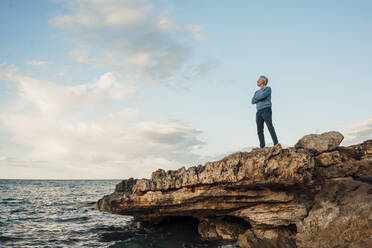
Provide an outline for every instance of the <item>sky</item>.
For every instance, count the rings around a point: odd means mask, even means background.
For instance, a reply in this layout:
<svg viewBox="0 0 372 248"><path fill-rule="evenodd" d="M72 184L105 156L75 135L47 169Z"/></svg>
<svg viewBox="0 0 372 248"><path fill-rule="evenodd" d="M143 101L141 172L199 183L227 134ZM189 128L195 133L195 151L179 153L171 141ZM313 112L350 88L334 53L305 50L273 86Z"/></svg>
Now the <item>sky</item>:
<svg viewBox="0 0 372 248"><path fill-rule="evenodd" d="M102 179L149 178L152 171L159 169L172 170L218 160L233 152L248 151L259 145L255 119L256 107L250 103L257 88L256 81L260 75L267 75L272 92L273 123L280 143L285 147L293 146L304 135L339 130L345 137L342 145L356 144L372 138L372 83L370 74L372 53L372 1L335 1L285 1L145 0L1 0L0 8L0 179ZM272 145L271 138L265 125L265 138L268 146Z"/></svg>

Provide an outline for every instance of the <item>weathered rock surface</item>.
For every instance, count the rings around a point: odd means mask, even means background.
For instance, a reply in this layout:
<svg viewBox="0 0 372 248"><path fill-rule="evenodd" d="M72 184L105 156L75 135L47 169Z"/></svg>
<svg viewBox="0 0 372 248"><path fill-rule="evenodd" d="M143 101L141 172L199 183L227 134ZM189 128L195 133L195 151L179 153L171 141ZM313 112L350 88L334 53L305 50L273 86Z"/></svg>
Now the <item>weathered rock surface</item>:
<svg viewBox="0 0 372 248"><path fill-rule="evenodd" d="M324 184L320 192L316 195L314 203L309 213L309 215L297 224L297 246L306 248L319 247L325 248L336 247L371 247L372 241L372 185L367 183L356 181L351 178L343 178L341 179L331 180Z"/></svg>
<svg viewBox="0 0 372 248"><path fill-rule="evenodd" d="M372 177L372 141L367 141L361 144L347 147L339 147L343 137L339 132L330 132L319 135L308 135L299 140L295 146L284 150L280 145L269 148L255 149L250 152L236 152L220 160L188 168L183 167L177 170L164 171L160 169L152 173L151 179L126 179L116 186L115 192L100 199L96 205L97 209L117 214L134 216L136 220L146 224L154 225L165 220L170 221L178 215L198 219L198 232L203 239L220 239L236 241L240 247L336 247L372 247L371 235Z"/></svg>
<svg viewBox="0 0 372 248"><path fill-rule="evenodd" d="M317 153L321 153L321 152L334 150L342 141L344 137L341 133L333 131L332 131L320 134L310 134L305 136L298 141L295 146L297 148L304 148L313 152Z"/></svg>
<svg viewBox="0 0 372 248"><path fill-rule="evenodd" d="M239 235L237 243L240 247L255 248L271 248L275 247L286 248L296 247L296 243L293 237L295 235L295 231L293 228L289 228L281 227L283 228L269 229L247 229L243 234Z"/></svg>

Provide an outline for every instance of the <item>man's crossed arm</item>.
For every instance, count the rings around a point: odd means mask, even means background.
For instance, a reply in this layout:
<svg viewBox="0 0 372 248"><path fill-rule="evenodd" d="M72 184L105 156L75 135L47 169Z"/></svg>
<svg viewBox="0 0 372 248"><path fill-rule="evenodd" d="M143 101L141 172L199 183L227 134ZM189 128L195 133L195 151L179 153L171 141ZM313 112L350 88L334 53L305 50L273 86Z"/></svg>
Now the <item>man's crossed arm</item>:
<svg viewBox="0 0 372 248"><path fill-rule="evenodd" d="M256 104L256 103L265 99L271 94L271 88L269 87L264 88L262 91L256 91L252 99L252 104Z"/></svg>

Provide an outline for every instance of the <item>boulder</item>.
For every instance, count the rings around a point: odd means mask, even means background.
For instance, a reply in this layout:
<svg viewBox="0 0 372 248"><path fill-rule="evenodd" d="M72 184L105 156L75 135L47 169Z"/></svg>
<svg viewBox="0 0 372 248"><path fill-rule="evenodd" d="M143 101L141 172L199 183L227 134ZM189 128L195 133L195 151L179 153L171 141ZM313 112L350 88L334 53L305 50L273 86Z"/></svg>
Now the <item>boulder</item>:
<svg viewBox="0 0 372 248"><path fill-rule="evenodd" d="M344 137L342 134L336 131L329 131L331 132L327 132L320 134L310 134L303 137L296 143L295 148L299 149L301 148L306 149L314 153L321 153L327 151L331 151L335 149L342 141Z"/></svg>

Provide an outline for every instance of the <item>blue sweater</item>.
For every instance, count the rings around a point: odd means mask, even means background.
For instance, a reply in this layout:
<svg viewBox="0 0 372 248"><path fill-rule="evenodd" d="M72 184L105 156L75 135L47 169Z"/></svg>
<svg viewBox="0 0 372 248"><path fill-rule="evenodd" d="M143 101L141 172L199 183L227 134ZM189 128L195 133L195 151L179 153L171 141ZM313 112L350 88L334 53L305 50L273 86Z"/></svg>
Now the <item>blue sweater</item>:
<svg viewBox="0 0 372 248"><path fill-rule="evenodd" d="M264 87L266 88L262 88L256 91L252 99L252 104L256 104L257 110L257 111L272 106L271 99L271 88L269 87Z"/></svg>

